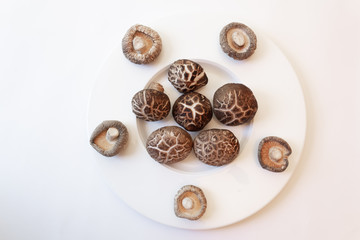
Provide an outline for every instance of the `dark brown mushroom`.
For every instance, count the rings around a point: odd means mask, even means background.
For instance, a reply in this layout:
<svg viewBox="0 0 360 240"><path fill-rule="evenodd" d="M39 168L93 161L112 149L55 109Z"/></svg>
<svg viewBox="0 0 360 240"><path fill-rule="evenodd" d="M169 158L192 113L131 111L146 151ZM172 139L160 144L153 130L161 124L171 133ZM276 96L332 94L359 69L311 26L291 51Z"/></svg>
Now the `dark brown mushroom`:
<svg viewBox="0 0 360 240"><path fill-rule="evenodd" d="M195 138L194 141L194 152L196 157L200 160L206 164L214 166L221 166L227 164L231 162L235 159L238 154L240 149L240 145L238 140L234 134L230 130L222 129L209 129L201 131Z"/></svg>
<svg viewBox="0 0 360 240"><path fill-rule="evenodd" d="M175 126L167 126L158 129L151 133L147 140L146 145L146 149L150 156L155 160L160 163L169 164L173 163L178 162L186 158L190 153L192 149L193 143L192 139L189 133L179 127Z"/></svg>
<svg viewBox="0 0 360 240"><path fill-rule="evenodd" d="M132 110L134 114L135 114L137 118L142 119L146 121L157 121L166 118L170 111L171 105L169 97L163 92L164 90L161 84L153 83L146 89L140 91L135 94L132 99Z"/></svg>
<svg viewBox="0 0 360 240"><path fill-rule="evenodd" d="M203 192L200 188L193 185L186 185L181 188L177 193L174 200L174 211L176 216L180 218L185 218L191 220L197 220L204 215L207 207L207 201L205 196Z"/></svg>
<svg viewBox="0 0 360 240"><path fill-rule="evenodd" d="M91 136L90 141L91 146L102 155L109 157L113 156L119 153L120 150L124 148L128 140L128 133L127 129L125 125L119 121L112 120L108 120L103 122L95 128Z"/></svg>
<svg viewBox="0 0 360 240"><path fill-rule="evenodd" d="M184 93L194 91L206 85L208 81L207 75L202 67L197 63L193 61L185 59L180 59L171 64L168 73L168 79L170 82L179 92Z"/></svg>
<svg viewBox="0 0 360 240"><path fill-rule="evenodd" d="M190 92L180 96L174 103L172 113L175 121L184 128L189 131L198 131L204 128L207 124L212 118L212 111L211 102L203 95L199 93L195 92Z"/></svg>
<svg viewBox="0 0 360 240"><path fill-rule="evenodd" d="M288 160L289 155L291 155L292 151L291 147L286 141L281 138L274 136L270 136L262 139L259 144L258 151L258 159L260 164L263 168L273 172L283 172L287 168L289 163Z"/></svg>
<svg viewBox="0 0 360 240"><path fill-rule="evenodd" d="M162 42L160 37L158 33L154 30L146 26L140 25L138 24L131 27L127 32L124 37L122 41L122 48L123 52L127 59L134 63L139 64L145 64L149 63L153 61L157 58L160 53L162 49Z"/></svg>
<svg viewBox="0 0 360 240"><path fill-rule="evenodd" d="M247 122L251 120L255 115L257 111L258 107L257 101L253 93L249 88L242 84L234 83L230 83L224 85L217 90L214 95L213 99L213 103L214 113L217 119L222 123L226 125L233 126L239 125Z"/></svg>
<svg viewBox="0 0 360 240"><path fill-rule="evenodd" d="M234 22L227 25L221 30L220 35L220 44L223 51L228 55L233 58L238 60L242 60L247 58L251 56L254 52L257 46L257 39L255 33L247 26L241 23Z"/></svg>

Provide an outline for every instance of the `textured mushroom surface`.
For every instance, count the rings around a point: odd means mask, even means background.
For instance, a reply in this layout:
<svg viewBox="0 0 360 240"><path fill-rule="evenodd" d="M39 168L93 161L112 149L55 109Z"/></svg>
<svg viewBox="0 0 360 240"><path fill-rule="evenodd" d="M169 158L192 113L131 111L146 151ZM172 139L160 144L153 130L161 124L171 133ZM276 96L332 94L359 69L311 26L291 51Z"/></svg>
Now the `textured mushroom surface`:
<svg viewBox="0 0 360 240"><path fill-rule="evenodd" d="M202 217L206 210L207 206L207 201L205 196L203 192L200 188L193 185L186 185L181 188L177 193L174 200L174 211L176 216L180 218L185 218L191 220L197 220Z"/></svg>
<svg viewBox="0 0 360 240"><path fill-rule="evenodd" d="M230 131L225 129L209 129L201 131L195 138L194 141L194 152L196 157L203 162L209 165L216 166L221 166L227 164L231 162L235 159L238 154L240 149L240 145L238 140L234 134Z"/></svg>
<svg viewBox="0 0 360 240"><path fill-rule="evenodd" d="M193 143L192 139L189 133L179 127L175 126L167 126L158 129L151 133L147 140L146 149L149 154L152 158L160 163L169 164L173 163L178 162L186 158L190 153L192 149Z"/></svg>
<svg viewBox="0 0 360 240"><path fill-rule="evenodd" d="M153 61L157 58L160 53L162 49L162 42L160 37L158 33L154 30L146 26L140 25L138 24L131 27L127 32L124 37L122 41L122 48L123 52L127 59L134 63L139 64L145 64L149 63Z"/></svg>
<svg viewBox="0 0 360 240"><path fill-rule="evenodd" d="M234 22L227 25L221 30L220 35L220 44L223 51L231 57L238 60L242 60L247 58L251 56L254 52L257 46L257 39L255 33L247 26L241 23Z"/></svg>
<svg viewBox="0 0 360 240"><path fill-rule="evenodd" d="M173 106L172 113L174 118L177 123L189 131L198 131L204 128L208 122L210 122L212 115L212 111L211 102L203 95L199 93L195 92L190 92L180 96L175 102Z"/></svg>
<svg viewBox="0 0 360 240"><path fill-rule="evenodd" d="M146 121L157 121L166 118L170 111L171 105L169 97L163 92L163 88L160 84L156 84L150 87L156 88L154 89L145 89L138 92L133 96L132 101L132 110L134 114L135 114L137 118L142 119Z"/></svg>
<svg viewBox="0 0 360 240"><path fill-rule="evenodd" d="M259 145L258 150L258 158L261 166L265 169L275 172L283 172L288 166L288 158L292 151L290 145L286 141L281 138L274 136L269 136L262 139Z"/></svg>
<svg viewBox="0 0 360 240"><path fill-rule="evenodd" d="M119 153L120 150L124 148L128 140L128 133L127 129L125 125L119 121L112 120L108 120L103 122L96 127L91 136L90 141L91 146L102 155L109 157L113 156Z"/></svg>
<svg viewBox="0 0 360 240"><path fill-rule="evenodd" d="M226 125L233 126L239 125L247 122L251 120L255 115L257 111L258 107L257 101L253 93L249 88L242 84L234 83L229 83L231 84L226 84L219 88L215 93L213 99L213 103L214 113L217 119L222 123Z"/></svg>
<svg viewBox="0 0 360 240"><path fill-rule="evenodd" d="M168 73L168 79L171 83L179 92L184 93L194 91L198 89L207 84L208 80L207 76L202 67L197 63L193 61L185 59L180 59L171 64Z"/></svg>

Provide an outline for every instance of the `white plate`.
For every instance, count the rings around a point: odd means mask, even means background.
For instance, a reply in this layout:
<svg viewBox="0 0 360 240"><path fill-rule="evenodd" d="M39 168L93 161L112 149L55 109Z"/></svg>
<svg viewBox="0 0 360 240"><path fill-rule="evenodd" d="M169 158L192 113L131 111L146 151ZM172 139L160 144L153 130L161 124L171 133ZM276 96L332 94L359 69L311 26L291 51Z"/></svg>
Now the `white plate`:
<svg viewBox="0 0 360 240"><path fill-rule="evenodd" d="M122 121L127 127L130 133L129 143L126 149L117 156L110 158L103 157L94 151L94 156L98 161L99 169L114 192L131 207L148 218L170 226L189 229L207 229L225 226L241 220L253 214L265 206L278 194L288 181L297 166L305 139L306 113L302 91L297 78L290 64L278 48L258 30L253 28L258 38L258 47L254 55L244 61L236 61L224 54L219 45L219 31L232 19L218 19L189 17L169 19L148 25L159 32L163 42L163 51L154 63L147 65L137 65L130 62L123 55L120 45L113 51L101 70L91 96L88 112L88 128L89 136L95 127L104 120L116 119ZM209 78L209 83L198 91L212 100L213 94L218 87L229 82L240 82L249 87L257 98L259 109L253 121L249 124L233 127L228 127L219 123L214 116L205 129L216 127L230 129L240 139L241 151L238 157L230 164L220 167L208 166L196 159L193 153L185 160L169 166L160 164L149 157L144 146L146 137L154 130L165 125L177 125L170 114L166 119L158 122L145 122L136 119L131 109L132 96L152 81L162 83L172 102L180 95L167 80L167 66L180 58L193 59L202 65ZM257 159L257 148L261 139L270 135L279 136L287 141L293 149L288 169L281 173L275 173L262 169ZM196 221L177 218L174 213L173 206L175 193L183 186L188 184L196 185L203 190L208 202L208 208L202 218ZM191 133L193 137L197 133Z"/></svg>

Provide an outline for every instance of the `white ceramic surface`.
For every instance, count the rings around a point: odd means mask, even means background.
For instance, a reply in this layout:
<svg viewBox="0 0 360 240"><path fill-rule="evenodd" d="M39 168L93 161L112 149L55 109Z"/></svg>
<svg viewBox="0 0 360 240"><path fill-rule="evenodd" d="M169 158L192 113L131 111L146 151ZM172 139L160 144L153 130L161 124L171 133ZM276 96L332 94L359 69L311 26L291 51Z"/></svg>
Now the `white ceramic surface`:
<svg viewBox="0 0 360 240"><path fill-rule="evenodd" d="M116 194L131 207L148 218L170 226L189 229L209 229L228 225L241 220L260 210L278 194L288 181L298 164L305 138L306 120L306 111L302 91L297 78L290 64L280 50L260 31L251 26L258 37L258 47L253 56L243 61L235 61L223 53L219 45L219 33L222 27L235 19L212 19L208 18L204 19L168 19L147 25L159 32L163 42L163 49L158 59L149 65L137 65L130 62L123 56L120 44L115 48L101 69L89 103L88 116L88 130L90 135L94 128L104 120L116 119L122 121L128 128L130 136L127 148L117 156L110 158L103 157L94 151L94 155L98 162L98 166L105 180ZM166 79L166 69L169 64L180 58L194 59L203 66L209 78L209 84L198 91L212 100L213 94L218 87L228 82L240 82L249 87L257 98L259 109L254 119L250 124L234 127L227 127L219 123L214 116L212 120L205 128L220 127L232 130L241 142L241 151L238 157L228 165L220 167L213 167L203 164L196 159L193 153L184 161L170 166L161 165L149 157L144 146L145 137L153 130L164 125L176 125L170 113L165 120L150 123L137 120L131 110L131 100L133 95L152 81L161 82L172 102L180 95ZM262 169L257 160L257 148L261 139L270 135L278 136L284 139L291 145L293 152L289 159L289 166L283 173L275 173ZM178 189L187 184L193 184L203 189L208 201L207 211L200 220L194 222L174 216L173 199Z"/></svg>

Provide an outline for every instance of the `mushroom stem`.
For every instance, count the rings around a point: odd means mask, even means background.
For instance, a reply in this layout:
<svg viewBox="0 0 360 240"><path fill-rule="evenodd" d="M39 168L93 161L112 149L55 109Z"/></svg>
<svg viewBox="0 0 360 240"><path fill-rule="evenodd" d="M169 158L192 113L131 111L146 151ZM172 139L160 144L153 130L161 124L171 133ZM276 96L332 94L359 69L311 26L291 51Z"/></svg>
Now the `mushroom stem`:
<svg viewBox="0 0 360 240"><path fill-rule="evenodd" d="M244 45L245 44L245 40L244 36L241 32L237 31L236 31L232 33L232 39L235 44L240 47Z"/></svg>
<svg viewBox="0 0 360 240"><path fill-rule="evenodd" d="M142 50L143 49L145 48L145 44L144 40L140 37L139 36L135 36L133 40L133 44L134 50L140 53Z"/></svg>
<svg viewBox="0 0 360 240"><path fill-rule="evenodd" d="M158 83L154 82L153 82L149 85L148 89L152 89L162 92L164 92L164 89L162 85Z"/></svg>
<svg viewBox="0 0 360 240"><path fill-rule="evenodd" d="M119 132L117 128L111 127L107 130L106 136L106 140L109 142L111 142L115 140L119 137Z"/></svg>
<svg viewBox="0 0 360 240"><path fill-rule="evenodd" d="M186 209L188 210L193 208L194 203L192 199L188 197L184 197L186 198L183 198L182 202L182 206Z"/></svg>
<svg viewBox="0 0 360 240"><path fill-rule="evenodd" d="M269 156L271 160L276 161L280 160L282 157L282 152L279 148L275 147L271 147L269 150Z"/></svg>

